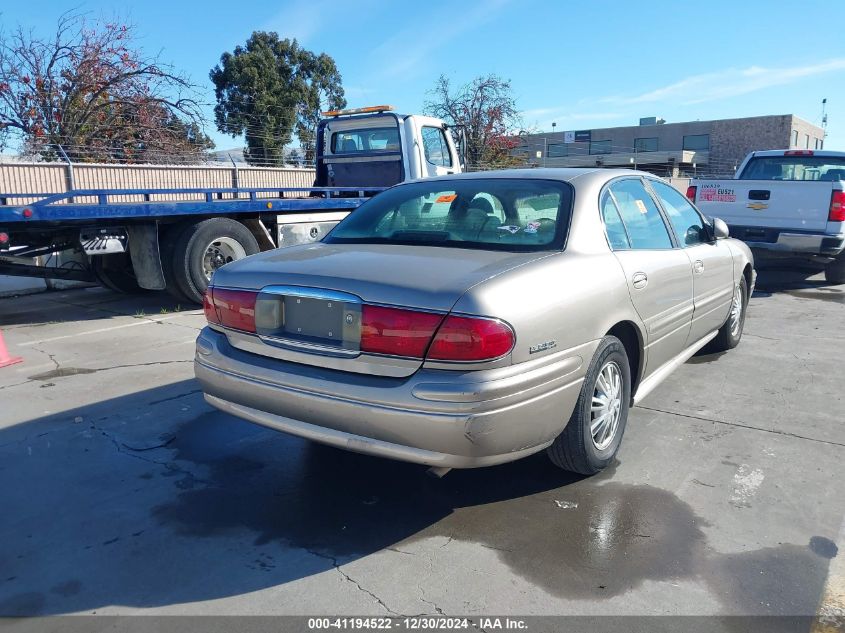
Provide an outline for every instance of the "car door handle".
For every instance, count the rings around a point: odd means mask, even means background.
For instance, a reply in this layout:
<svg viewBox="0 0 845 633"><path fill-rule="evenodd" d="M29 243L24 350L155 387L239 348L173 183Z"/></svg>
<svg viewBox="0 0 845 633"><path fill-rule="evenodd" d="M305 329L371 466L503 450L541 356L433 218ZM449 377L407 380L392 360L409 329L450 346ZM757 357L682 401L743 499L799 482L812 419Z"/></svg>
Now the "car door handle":
<svg viewBox="0 0 845 633"><path fill-rule="evenodd" d="M696 260L693 264L693 269L695 274L701 274L704 270L704 263L700 260Z"/></svg>
<svg viewBox="0 0 845 633"><path fill-rule="evenodd" d="M648 281L647 275L643 272L637 272L632 277L632 284L634 288L643 288L647 285Z"/></svg>

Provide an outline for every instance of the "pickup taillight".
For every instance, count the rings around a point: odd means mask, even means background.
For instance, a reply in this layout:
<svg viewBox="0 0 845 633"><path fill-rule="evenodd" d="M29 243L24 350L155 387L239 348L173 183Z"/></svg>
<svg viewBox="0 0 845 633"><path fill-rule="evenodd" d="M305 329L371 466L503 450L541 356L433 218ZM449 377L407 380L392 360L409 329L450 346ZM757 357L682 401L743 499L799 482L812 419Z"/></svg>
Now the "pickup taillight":
<svg viewBox="0 0 845 633"><path fill-rule="evenodd" d="M697 186L691 186L693 185L687 187L686 196L690 201L691 202L695 203L696 196L697 192Z"/></svg>
<svg viewBox="0 0 845 633"><path fill-rule="evenodd" d="M845 191L833 191L829 211L828 221L833 222L845 222Z"/></svg>

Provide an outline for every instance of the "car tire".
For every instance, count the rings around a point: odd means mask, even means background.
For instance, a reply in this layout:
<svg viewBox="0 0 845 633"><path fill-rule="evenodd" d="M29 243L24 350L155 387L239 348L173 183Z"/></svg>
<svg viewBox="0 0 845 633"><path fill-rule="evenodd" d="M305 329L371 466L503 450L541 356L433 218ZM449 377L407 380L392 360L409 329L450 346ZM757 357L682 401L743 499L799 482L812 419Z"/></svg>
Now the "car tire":
<svg viewBox="0 0 845 633"><path fill-rule="evenodd" d="M90 265L93 275L102 286L119 293L130 294L141 294L149 291L139 285L135 276L130 257L128 253L114 253L90 257Z"/></svg>
<svg viewBox="0 0 845 633"><path fill-rule="evenodd" d="M566 426L547 450L548 456L555 465L565 470L586 475L593 475L603 470L613 462L620 445L627 421L631 397L631 375L628 357L624 346L620 340L613 336L607 336L602 339L593 357L583 383L576 405ZM603 427L600 419L603 414L607 416ZM602 400L607 403L600 408Z"/></svg>
<svg viewBox="0 0 845 633"><path fill-rule="evenodd" d="M705 352L712 353L724 352L734 348L739 344L742 336L748 303L748 289L744 275L735 288L731 304L731 309L727 319L718 332L716 336L706 348Z"/></svg>
<svg viewBox="0 0 845 633"><path fill-rule="evenodd" d="M218 267L230 262L260 252L257 240L245 226L234 220L227 218L212 218L184 226L179 232L172 247L172 253L169 259L172 266L171 274L180 293L193 303L202 303L202 297L208 285L209 277L206 271L212 272Z"/></svg>
<svg viewBox="0 0 845 633"><path fill-rule="evenodd" d="M832 262L827 265L824 272L826 281L832 284L845 284L845 256L840 255Z"/></svg>

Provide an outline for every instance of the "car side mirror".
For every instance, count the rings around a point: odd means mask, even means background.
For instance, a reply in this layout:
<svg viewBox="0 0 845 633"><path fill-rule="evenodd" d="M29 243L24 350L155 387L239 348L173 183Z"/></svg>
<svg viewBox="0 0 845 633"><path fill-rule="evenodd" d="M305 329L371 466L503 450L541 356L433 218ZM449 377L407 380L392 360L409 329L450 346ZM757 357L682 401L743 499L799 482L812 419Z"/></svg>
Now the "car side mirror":
<svg viewBox="0 0 845 633"><path fill-rule="evenodd" d="M729 229L727 225L722 219L713 217L715 218L711 218L713 232L715 239L725 239L730 236Z"/></svg>

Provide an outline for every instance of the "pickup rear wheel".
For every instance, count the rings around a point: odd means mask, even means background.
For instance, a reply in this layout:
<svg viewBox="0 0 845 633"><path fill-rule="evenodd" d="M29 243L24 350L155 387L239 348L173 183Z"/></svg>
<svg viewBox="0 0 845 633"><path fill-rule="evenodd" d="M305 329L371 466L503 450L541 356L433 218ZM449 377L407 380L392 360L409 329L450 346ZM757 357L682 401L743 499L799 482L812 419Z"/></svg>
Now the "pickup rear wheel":
<svg viewBox="0 0 845 633"><path fill-rule="evenodd" d="M836 284L845 284L845 256L839 255L833 262L829 263L825 269L825 278L829 283Z"/></svg>
<svg viewBox="0 0 845 633"><path fill-rule="evenodd" d="M104 255L90 256L90 262L91 270L98 281L101 285L116 292L131 294L137 294L147 292L144 288L140 287L135 276L131 260L128 253L113 253Z"/></svg>
<svg viewBox="0 0 845 633"><path fill-rule="evenodd" d="M631 395L631 378L629 361L623 343L615 336L606 336L601 341L585 377L576 405L566 426L547 451L552 462L562 469L586 475L598 473L612 463L618 451L626 425Z"/></svg>
<svg viewBox="0 0 845 633"><path fill-rule="evenodd" d="M215 270L226 264L259 252L260 248L254 236L245 226L229 218L212 218L184 226L178 232L169 255L170 274L177 288L189 301L199 304Z"/></svg>

